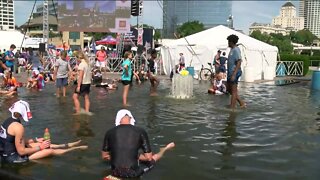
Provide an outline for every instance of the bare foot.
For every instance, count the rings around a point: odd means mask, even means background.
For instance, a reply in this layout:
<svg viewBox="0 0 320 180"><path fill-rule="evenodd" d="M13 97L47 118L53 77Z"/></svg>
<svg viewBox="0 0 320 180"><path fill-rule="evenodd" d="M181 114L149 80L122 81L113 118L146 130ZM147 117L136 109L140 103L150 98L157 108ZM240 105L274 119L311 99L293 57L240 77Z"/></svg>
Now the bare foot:
<svg viewBox="0 0 320 180"><path fill-rule="evenodd" d="M131 105L127 103L128 104L123 104L123 107L127 107L131 106Z"/></svg>
<svg viewBox="0 0 320 180"><path fill-rule="evenodd" d="M71 114L75 116L81 115L80 114L80 112L76 112L76 113Z"/></svg>
<svg viewBox="0 0 320 180"><path fill-rule="evenodd" d="M175 147L175 143L173 142L172 142L168 144L167 145L165 148L166 150L171 149Z"/></svg>
<svg viewBox="0 0 320 180"><path fill-rule="evenodd" d="M86 110L85 114L89 116L92 116L94 114L91 112L87 112Z"/></svg>
<svg viewBox="0 0 320 180"><path fill-rule="evenodd" d="M150 96L158 96L158 94L156 93L150 93Z"/></svg>
<svg viewBox="0 0 320 180"><path fill-rule="evenodd" d="M68 143L68 147L73 147L81 143L81 140L78 140L78 141L70 143Z"/></svg>
<svg viewBox="0 0 320 180"><path fill-rule="evenodd" d="M247 104L246 103L242 103L240 106L240 108L244 109L247 108Z"/></svg>
<svg viewBox="0 0 320 180"><path fill-rule="evenodd" d="M88 146L84 146L86 145L82 146L78 146L78 149L83 150L89 149L88 148Z"/></svg>

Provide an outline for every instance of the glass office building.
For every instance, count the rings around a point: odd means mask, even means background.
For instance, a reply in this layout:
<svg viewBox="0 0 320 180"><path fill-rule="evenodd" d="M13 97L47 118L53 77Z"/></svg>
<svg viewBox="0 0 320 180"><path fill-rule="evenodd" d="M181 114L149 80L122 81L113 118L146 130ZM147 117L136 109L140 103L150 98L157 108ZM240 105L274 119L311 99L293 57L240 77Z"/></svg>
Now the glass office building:
<svg viewBox="0 0 320 180"><path fill-rule="evenodd" d="M198 21L204 24L205 28L210 28L219 25L228 25L227 19L231 15L232 11L232 1L207 1L195 0L181 1L163 0L163 32L165 37L173 37L173 34L178 26L186 22L191 21Z"/></svg>

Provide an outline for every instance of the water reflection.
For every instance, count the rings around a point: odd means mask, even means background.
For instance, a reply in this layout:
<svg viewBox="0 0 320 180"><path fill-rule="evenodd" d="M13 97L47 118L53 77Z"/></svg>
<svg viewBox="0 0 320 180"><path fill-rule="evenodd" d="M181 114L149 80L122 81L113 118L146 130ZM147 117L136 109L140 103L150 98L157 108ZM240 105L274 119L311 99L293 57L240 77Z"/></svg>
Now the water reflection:
<svg viewBox="0 0 320 180"><path fill-rule="evenodd" d="M90 127L90 123L89 125L90 120L90 116L84 115L80 115L82 116L74 116L72 120L73 122L73 129L75 133L76 137L80 138L81 139L83 137L94 137L95 135L93 131Z"/></svg>
<svg viewBox="0 0 320 180"><path fill-rule="evenodd" d="M154 133L156 133L160 132L160 128L158 120L157 115L158 114L156 108L157 110L157 99L155 98L150 98L150 99L147 104L147 114L145 120L144 118L145 125L148 129Z"/></svg>
<svg viewBox="0 0 320 180"><path fill-rule="evenodd" d="M224 145L220 146L220 149L218 150L221 154L221 158L222 164L220 168L221 169L236 169L236 168L233 163L231 163L233 155L235 152L235 148L233 145L233 144L237 139L238 134L236 130L236 123L237 113L235 112L230 112L229 115L228 119L226 121L225 127L222 129L221 134L221 138L219 141L224 143Z"/></svg>

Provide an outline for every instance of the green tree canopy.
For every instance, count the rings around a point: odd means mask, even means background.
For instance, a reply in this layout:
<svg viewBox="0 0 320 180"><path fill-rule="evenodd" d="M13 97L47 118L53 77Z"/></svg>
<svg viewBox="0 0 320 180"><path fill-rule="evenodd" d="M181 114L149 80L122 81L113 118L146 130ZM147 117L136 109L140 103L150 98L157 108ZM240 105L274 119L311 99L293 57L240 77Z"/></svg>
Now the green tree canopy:
<svg viewBox="0 0 320 180"><path fill-rule="evenodd" d="M300 30L294 33L290 33L291 37L291 39L293 42L302 44L308 46L312 44L314 40L318 39L317 38L313 33L306 29L302 30Z"/></svg>
<svg viewBox="0 0 320 180"><path fill-rule="evenodd" d="M261 33L260 31L254 31L249 35L252 37L256 39L264 42L274 46L277 46L280 52L283 53L292 53L293 49L293 47L291 43L290 36L285 36L281 34L279 34L271 33L270 35L265 33Z"/></svg>
<svg viewBox="0 0 320 180"><path fill-rule="evenodd" d="M190 21L192 22L187 22L182 24L182 25L177 28L177 32L179 35L179 37L183 37L199 32L204 30L205 29L203 24L201 22L197 21Z"/></svg>

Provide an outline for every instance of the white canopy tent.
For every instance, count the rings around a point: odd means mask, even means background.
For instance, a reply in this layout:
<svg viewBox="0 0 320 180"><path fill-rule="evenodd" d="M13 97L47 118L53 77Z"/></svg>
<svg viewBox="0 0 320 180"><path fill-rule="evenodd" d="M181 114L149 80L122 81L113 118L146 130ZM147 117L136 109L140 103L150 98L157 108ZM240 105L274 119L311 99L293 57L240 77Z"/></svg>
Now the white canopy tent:
<svg viewBox="0 0 320 180"><path fill-rule="evenodd" d="M24 34L18 31L0 31L0 37L1 41L0 42L0 46L1 50L5 49L7 50L9 49L11 44L13 44L18 48L16 49L20 49L21 43L23 42Z"/></svg>
<svg viewBox="0 0 320 180"><path fill-rule="evenodd" d="M161 52L165 74L169 74L174 64L178 64L179 56L180 51L184 54L187 66L191 66L194 67L195 71L200 71L202 66L208 67L208 62L212 62L214 56L218 50L224 51L228 54L229 50L228 46L227 37L232 34L238 35L239 39L238 43L242 53L242 67L243 73L242 77L244 81L250 82L263 79L270 80L274 78L275 76L278 48L250 37L246 35L221 25L174 41L162 45Z"/></svg>

